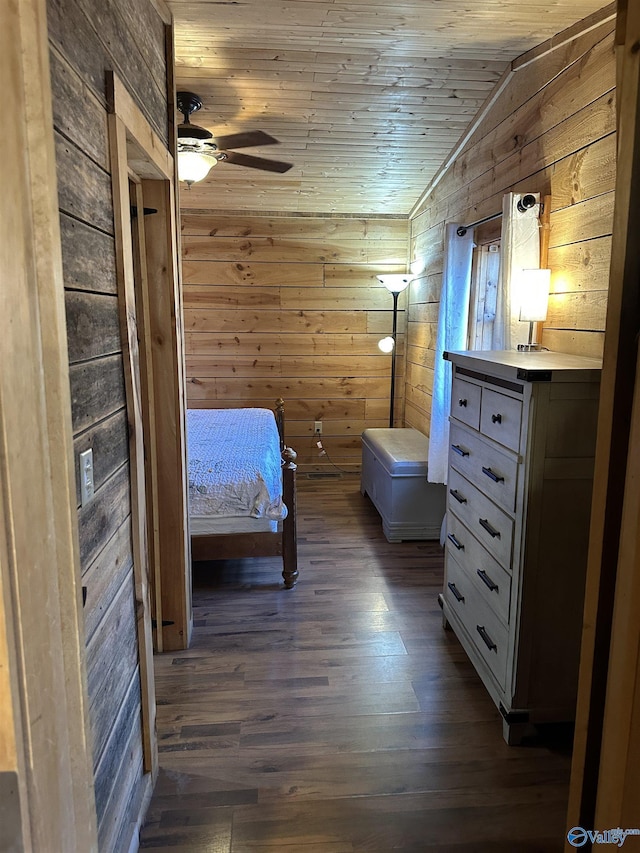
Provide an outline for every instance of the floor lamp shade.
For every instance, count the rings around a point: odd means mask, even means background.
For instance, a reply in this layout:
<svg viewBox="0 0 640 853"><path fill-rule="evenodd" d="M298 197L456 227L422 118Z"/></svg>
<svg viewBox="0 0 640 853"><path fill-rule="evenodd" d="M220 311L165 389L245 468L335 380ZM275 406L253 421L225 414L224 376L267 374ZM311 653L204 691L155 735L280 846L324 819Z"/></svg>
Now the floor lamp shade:
<svg viewBox="0 0 640 853"><path fill-rule="evenodd" d="M390 273L377 276L378 280L392 293L399 293L406 289L414 276L408 274Z"/></svg>

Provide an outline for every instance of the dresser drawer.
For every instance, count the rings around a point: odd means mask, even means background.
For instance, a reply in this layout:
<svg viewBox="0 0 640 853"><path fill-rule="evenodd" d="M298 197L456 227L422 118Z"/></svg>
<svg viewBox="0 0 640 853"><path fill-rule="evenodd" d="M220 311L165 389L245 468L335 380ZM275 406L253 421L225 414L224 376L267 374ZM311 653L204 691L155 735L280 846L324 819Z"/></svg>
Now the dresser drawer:
<svg viewBox="0 0 640 853"><path fill-rule="evenodd" d="M460 518L474 535L497 561L507 568L511 567L511 560L513 536L513 520L502 510L459 473L454 469L450 469L448 488L448 509Z"/></svg>
<svg viewBox="0 0 640 853"><path fill-rule="evenodd" d="M518 465L517 458L501 452L479 435L468 430L452 422L450 428L449 464L463 474L496 502L510 512L515 510Z"/></svg>
<svg viewBox="0 0 640 853"><path fill-rule="evenodd" d="M522 414L522 401L484 387L482 394L482 399L480 419L480 432L503 445L516 451L519 449Z"/></svg>
<svg viewBox="0 0 640 853"><path fill-rule="evenodd" d="M452 384L451 409L451 416L467 424L475 429L479 429L480 419L480 407L482 390L480 386L454 376Z"/></svg>
<svg viewBox="0 0 640 853"><path fill-rule="evenodd" d="M502 689L505 689L508 642L508 630L499 620L496 615L479 596L473 584L454 558L447 553L444 596L449 608L461 621L473 644L490 669Z"/></svg>
<svg viewBox="0 0 640 853"><path fill-rule="evenodd" d="M447 520L447 535L446 548L472 582L478 593L506 625L509 621L510 597L511 593L511 576L486 550L454 514L450 513Z"/></svg>

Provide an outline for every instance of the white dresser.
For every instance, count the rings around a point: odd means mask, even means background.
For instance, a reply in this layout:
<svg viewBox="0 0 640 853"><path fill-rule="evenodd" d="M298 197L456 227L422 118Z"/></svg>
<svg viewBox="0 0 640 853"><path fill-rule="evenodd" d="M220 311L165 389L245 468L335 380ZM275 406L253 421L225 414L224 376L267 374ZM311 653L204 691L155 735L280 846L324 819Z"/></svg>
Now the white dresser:
<svg viewBox="0 0 640 853"><path fill-rule="evenodd" d="M574 720L580 645L601 361L549 352L507 352L445 352L452 365L452 383L444 589L441 598L445 623L453 628L503 717L503 734L508 743L517 743L533 723Z"/></svg>

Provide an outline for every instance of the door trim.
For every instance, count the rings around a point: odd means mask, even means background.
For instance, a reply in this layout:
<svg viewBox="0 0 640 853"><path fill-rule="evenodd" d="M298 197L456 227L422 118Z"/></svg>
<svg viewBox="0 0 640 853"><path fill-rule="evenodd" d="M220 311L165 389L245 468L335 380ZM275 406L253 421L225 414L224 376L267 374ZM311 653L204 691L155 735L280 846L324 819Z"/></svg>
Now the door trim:
<svg viewBox="0 0 640 853"><path fill-rule="evenodd" d="M69 373L53 127L46 6L45 0L19 0L2 6L0 13L0 74L7 83L5 105L12 117L0 164L3 191L0 203L0 260L2 333L0 341L0 594L0 769L5 785L12 777L18 790L12 794L12 822L15 850L98 850L88 716L81 583L73 458Z"/></svg>

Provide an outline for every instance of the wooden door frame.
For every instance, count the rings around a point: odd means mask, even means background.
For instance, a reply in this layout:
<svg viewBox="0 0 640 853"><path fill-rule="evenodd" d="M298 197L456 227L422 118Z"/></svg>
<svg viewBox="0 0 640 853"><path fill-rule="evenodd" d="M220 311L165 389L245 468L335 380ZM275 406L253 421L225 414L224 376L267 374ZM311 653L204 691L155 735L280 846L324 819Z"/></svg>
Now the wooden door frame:
<svg viewBox="0 0 640 853"><path fill-rule="evenodd" d="M116 254L130 439L135 572L138 601L144 601L144 611L139 613L139 639L149 725L154 717L150 592L154 596L157 650L187 649L192 633L190 550L187 513L184 343L179 264L175 161L115 73L109 72L107 78L108 116L116 241ZM138 197L157 212L144 221L145 279L141 284L144 295L139 329L137 323L129 187L131 177L139 185ZM162 499L153 507L146 508L143 409L150 414L147 430L153 429L154 439L147 451L147 466L157 480L153 486ZM147 512L157 511L148 528L158 531L153 567L148 565L146 542ZM149 372L141 388L134 378L139 367L138 337L145 349ZM146 398L142 406L141 392L146 389Z"/></svg>
<svg viewBox="0 0 640 853"><path fill-rule="evenodd" d="M640 366L638 362L638 327L640 323L640 254L637 237L640 230L640 129L638 123L640 116L640 4L619 0L616 37L617 66L618 153L612 251L600 403L577 714L567 826L595 830L638 828L640 793L637 770L640 753L640 580L637 569L640 556L640 460L636 451L640 434ZM575 849L565 842L565 852Z"/></svg>
<svg viewBox="0 0 640 853"><path fill-rule="evenodd" d="M189 536L187 502L186 395L178 214L176 163L170 152L151 126L117 75L108 71L107 78L108 121L111 144L112 181L119 183L113 192L122 194L122 202L115 205L116 255L120 290L124 297L120 304L126 340L137 333L126 325L135 317L135 286L133 274L128 180L132 176L141 182L143 201L158 212L145 221L148 319L149 327L141 329L142 340L147 341L152 367L153 390L148 403L153 406L157 464L155 475L160 500L157 507L158 549L159 564L151 569L150 577L160 582L161 591L154 590L156 601L160 601L160 623L157 630L162 632L161 647L164 652L189 648L193 626L191 603L191 541ZM140 458L139 475L143 484L143 462ZM138 414L140 400L131 402ZM138 447L143 448L140 432Z"/></svg>
<svg viewBox="0 0 640 853"><path fill-rule="evenodd" d="M0 258L2 333L0 337L0 517L0 822L0 849L97 851L97 832L88 715L80 566L73 454L69 376L45 0L17 0L0 8L0 73L6 84L5 105L12 117L0 164L3 191L0 203Z"/></svg>

